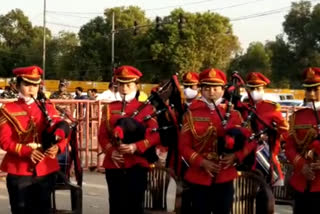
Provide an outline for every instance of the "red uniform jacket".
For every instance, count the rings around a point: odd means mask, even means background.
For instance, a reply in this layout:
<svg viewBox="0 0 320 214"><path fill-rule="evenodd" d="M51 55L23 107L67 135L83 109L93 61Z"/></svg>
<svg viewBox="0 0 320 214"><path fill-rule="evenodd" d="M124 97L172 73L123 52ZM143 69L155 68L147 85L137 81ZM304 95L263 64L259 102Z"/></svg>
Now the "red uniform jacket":
<svg viewBox="0 0 320 214"><path fill-rule="evenodd" d="M35 102L28 105L21 98L20 100L10 103L4 104L0 111L0 147L7 152L1 164L1 170L11 174L27 176L28 175L33 175L34 166L30 158L32 150L27 144L32 142L41 143L41 137L42 133L46 127L45 117ZM35 168L36 176L44 176L60 169L57 158L44 157L46 158L38 163ZM49 114L55 123L62 120L52 104L46 104L47 109ZM65 139L58 142L59 149L63 152L67 143L67 139Z"/></svg>
<svg viewBox="0 0 320 214"><path fill-rule="evenodd" d="M237 177L237 169L233 166L221 170L213 179L201 166L201 162L205 159L218 162L217 145L218 137L224 136L226 129L238 126L241 126L242 118L238 111L232 110L230 118L227 127L223 128L219 117L216 110L210 110L205 102L198 100L194 100L187 111L184 116L183 126L179 138L179 149L181 154L188 162L190 167L187 169L184 179L191 183L209 186L213 182L218 183L222 183L230 181ZM236 152L236 155L240 161L251 151L246 143L242 151ZM218 107L222 115L225 115L226 105L219 105Z"/></svg>
<svg viewBox="0 0 320 214"><path fill-rule="evenodd" d="M125 114L123 117L121 114L122 102L116 101L106 105L103 109L102 115L102 119L99 131L99 143L106 155L103 164L106 169L118 168L113 162L111 158L112 152L117 149L112 143L110 137L113 130L114 126L118 119L125 117L130 117L135 110L141 105L144 104L134 99L127 103L124 110ZM124 154L125 163L120 167L126 168L130 168L135 165L140 165L144 167L149 167L149 164L145 158L141 156L147 149L160 143L160 137L158 132L152 132L152 128L158 128L158 122L153 118L148 120L143 123L146 127L145 139L142 140L135 143L137 147L137 150L135 154ZM145 116L150 115L154 112L153 106L149 105L143 108L141 112L134 118L141 122Z"/></svg>
<svg viewBox="0 0 320 214"><path fill-rule="evenodd" d="M277 157L280 151L280 140L285 138L287 136L289 127L287 122L283 117L281 112L281 108L279 104L271 101L265 100L263 100L256 103L256 113L264 122L270 126L272 126L273 122L275 122L277 131L276 141L272 151L272 158L273 162L277 168L278 173L279 171L280 178L282 178L283 180L283 175L279 161ZM251 124L251 126L255 126L258 132L266 128L263 124L263 123L258 120L256 120L256 124ZM248 111L248 107L245 107L246 110L242 112L242 117L243 115L244 120L246 120L249 113Z"/></svg>
<svg viewBox="0 0 320 214"><path fill-rule="evenodd" d="M288 160L292 163L294 167L294 171L290 181L290 183L294 189L300 192L304 192L306 188L307 184L307 180L301 172L301 170L304 164L316 161L306 158L306 156L309 150L317 150L316 146L319 147L320 142L315 140L318 134L317 131L317 122L313 110L309 108L305 108L297 111L290 117L290 134L287 140L286 145L286 156ZM311 182L310 191L313 192L320 192L320 171L315 171L316 178ZM319 160L320 154L317 154Z"/></svg>

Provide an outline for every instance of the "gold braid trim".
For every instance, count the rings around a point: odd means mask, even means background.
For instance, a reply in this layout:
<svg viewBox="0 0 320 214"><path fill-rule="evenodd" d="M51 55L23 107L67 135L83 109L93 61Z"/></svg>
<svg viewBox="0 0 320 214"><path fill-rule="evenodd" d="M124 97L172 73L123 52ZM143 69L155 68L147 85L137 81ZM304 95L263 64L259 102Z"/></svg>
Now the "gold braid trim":
<svg viewBox="0 0 320 214"><path fill-rule="evenodd" d="M206 117L193 117L193 121L200 122L210 122L210 118Z"/></svg>
<svg viewBox="0 0 320 214"><path fill-rule="evenodd" d="M183 133L189 130L190 130L189 124L188 123L184 123L181 129L182 134Z"/></svg>
<svg viewBox="0 0 320 214"><path fill-rule="evenodd" d="M3 123L4 125L7 121L7 119L3 116L1 116L0 121L0 127Z"/></svg>
<svg viewBox="0 0 320 214"><path fill-rule="evenodd" d="M15 151L20 157L21 155L22 144L18 144L20 143L16 144L15 149Z"/></svg>
<svg viewBox="0 0 320 214"><path fill-rule="evenodd" d="M302 157L300 155L296 155L293 161L293 165L296 165L298 162Z"/></svg>
<svg viewBox="0 0 320 214"><path fill-rule="evenodd" d="M112 129L111 131L110 120L110 115L109 104L106 104L105 113L106 111L106 125L108 133L111 133Z"/></svg>
<svg viewBox="0 0 320 214"><path fill-rule="evenodd" d="M146 148L149 148L150 144L149 140L148 139L144 139L143 141Z"/></svg>
<svg viewBox="0 0 320 214"><path fill-rule="evenodd" d="M241 125L242 124L244 121L244 120L240 112L241 111L235 110L234 109L229 113L234 112L238 115L238 116L240 120ZM242 126L240 125L239 125L240 128Z"/></svg>
<svg viewBox="0 0 320 214"><path fill-rule="evenodd" d="M201 148L198 151L198 153L202 153L201 152L204 148L208 142L211 137L216 134L216 129L211 123L205 133L201 135L198 135L194 126L194 120L193 120L191 111L187 111L186 116L187 122L189 125L190 130L193 136L198 143L193 145L194 148L200 144L202 144ZM216 138L213 143L213 146L217 143Z"/></svg>
<svg viewBox="0 0 320 214"><path fill-rule="evenodd" d="M190 157L189 162L192 164L195 159L198 155L196 152L193 152Z"/></svg>
<svg viewBox="0 0 320 214"><path fill-rule="evenodd" d="M27 112L23 111L21 112L19 112L9 113L13 116L26 116L27 114Z"/></svg>
<svg viewBox="0 0 320 214"><path fill-rule="evenodd" d="M292 136L296 143L298 148L300 151L299 153L302 155L306 153L308 149L309 144L314 140L317 135L317 131L313 126L309 124L303 125L295 125L295 114L292 114L289 120L290 125L289 134L291 136ZM303 138L304 139L299 139L296 133L296 130L301 129L306 129L306 127L309 127L308 130Z"/></svg>
<svg viewBox="0 0 320 214"><path fill-rule="evenodd" d="M297 129L308 129L313 128L313 125L309 124L304 124L300 125L294 125L294 128Z"/></svg>
<svg viewBox="0 0 320 214"><path fill-rule="evenodd" d="M6 107L2 107L0 110L2 113L4 117L6 117L7 120L13 125L15 129L18 134L19 135L23 134L27 134L31 132L32 131L34 127L32 121L29 125L28 129L24 129L21 125L19 121L8 112L5 108Z"/></svg>

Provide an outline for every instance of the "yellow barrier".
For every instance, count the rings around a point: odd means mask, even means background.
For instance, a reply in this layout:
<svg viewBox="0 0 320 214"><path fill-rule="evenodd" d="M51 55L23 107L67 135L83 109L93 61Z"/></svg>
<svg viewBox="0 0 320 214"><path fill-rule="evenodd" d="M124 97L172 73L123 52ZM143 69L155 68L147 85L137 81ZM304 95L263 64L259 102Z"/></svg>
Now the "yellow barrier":
<svg viewBox="0 0 320 214"><path fill-rule="evenodd" d="M76 87L82 87L84 91L95 88L100 93L108 89L109 82L84 81L69 81L70 85L69 84L68 91L70 92L74 92ZM304 90L294 89L296 90L290 89L266 89L265 92L268 93L282 93L293 94L294 98L297 99L303 99L304 97ZM46 90L52 92L57 90L58 88L59 80L45 80L45 86ZM150 94L151 89L157 85L155 84L141 84L140 87L141 90L148 94ZM10 78L0 78L0 89L4 89L5 86L9 85Z"/></svg>

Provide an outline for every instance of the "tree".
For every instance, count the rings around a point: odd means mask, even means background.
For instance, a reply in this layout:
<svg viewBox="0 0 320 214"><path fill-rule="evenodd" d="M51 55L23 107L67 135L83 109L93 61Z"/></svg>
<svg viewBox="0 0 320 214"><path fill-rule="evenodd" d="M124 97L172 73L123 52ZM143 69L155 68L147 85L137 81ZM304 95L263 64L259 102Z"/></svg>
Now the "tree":
<svg viewBox="0 0 320 214"><path fill-rule="evenodd" d="M169 70L165 71L168 74L178 72L181 74L188 70L200 71L202 69L209 67L216 67L224 70L228 65L232 54L236 53L239 47L238 39L232 33L232 28L228 19L217 14L208 12L202 14L198 13L194 14L185 12L181 9L176 9L168 16L163 19L163 29L160 31L154 29L150 31L149 44L151 48L151 54L154 60L161 61L161 64ZM179 23L181 15L186 19L186 25L179 31Z"/></svg>
<svg viewBox="0 0 320 214"><path fill-rule="evenodd" d="M115 60L117 64L122 65L127 64L135 66L144 72L144 74L148 72L146 69L147 65L143 65L151 59L149 54L148 49L145 44L145 40L146 34L149 28L151 23L149 19L145 17L145 12L138 7L132 6L128 7L118 7L105 10L105 13L107 24L110 30L107 32L111 32L112 22L112 15L114 12L115 16L116 33L115 36ZM109 43L111 46L111 38ZM145 74L143 78L145 79Z"/></svg>
<svg viewBox="0 0 320 214"><path fill-rule="evenodd" d="M119 65L129 64L137 67L144 73L143 82L159 82L159 79L164 79L177 72L181 74L188 70L200 70L209 67L216 67L223 70L227 68L230 62L230 58L238 52L239 46L237 37L233 35L230 20L215 13L188 13L180 9L175 10L160 23L158 18L158 29L155 22L145 17L144 11L137 7L129 7L118 7L105 10L104 16L98 16L82 26L77 36L71 33L63 32L53 37L48 28L46 38L47 42L46 69L46 78L58 78L63 77L82 80L99 80L110 81L112 72L111 57L111 42L112 16L114 12L116 25L115 40L115 62ZM0 64L0 75L6 75L14 67L35 64L42 66L42 28L32 26L28 19L21 10L16 10L0 17L0 59L6 62Z"/></svg>
<svg viewBox="0 0 320 214"><path fill-rule="evenodd" d="M34 31L33 31L31 22L29 20L20 9L16 9L11 11L5 15L0 15L0 40L9 47L13 48L17 48L22 45L28 46L31 42L32 38L34 35Z"/></svg>
<svg viewBox="0 0 320 214"><path fill-rule="evenodd" d="M62 31L63 32L59 32L59 35L52 40L50 46L52 46L57 50L53 52L55 53L54 58L55 63L54 72L57 79L67 78L68 79L80 79L79 73L76 71L78 63L77 58L77 51L79 50L80 44L79 40L76 34L74 33Z"/></svg>
<svg viewBox="0 0 320 214"><path fill-rule="evenodd" d="M134 35L133 31L134 23L138 23L138 26L143 26L148 25L149 21L145 16L144 12L140 8L131 6L129 7L118 7L105 10L104 17L96 17L80 29L79 36L81 46L78 50L76 55L78 59L83 59L77 68L80 72L83 79L96 80L102 80L109 81L111 78L112 69L111 60L111 41L112 19L112 14L115 13L115 23L116 27L115 40L115 60L117 64L129 64L135 66L139 66L139 58L140 60L144 49L140 42L143 38L143 34L148 28L139 28L138 34Z"/></svg>
<svg viewBox="0 0 320 214"><path fill-rule="evenodd" d="M0 69L0 74L3 76L12 76L11 70L15 67L24 66L28 65L33 64L41 65L42 47L38 45L39 43L39 38L43 36L38 27L33 28L31 23L28 18L20 9L16 9L11 11L5 15L0 15L0 58L2 62ZM51 36L49 29L49 36Z"/></svg>
<svg viewBox="0 0 320 214"><path fill-rule="evenodd" d="M320 4L316 5L312 10L311 2L306 1L302 1L297 3L292 3L291 9L287 15L285 16L285 20L283 24L285 34L287 35L288 41L287 45L290 51L291 63L288 67L291 71L291 86L295 87L299 87L301 85L301 81L300 77L303 69L310 66L320 66L320 31L319 27L320 19ZM295 67L290 66L291 65L295 65Z"/></svg>
<svg viewBox="0 0 320 214"><path fill-rule="evenodd" d="M273 87L288 88L296 84L296 83L299 79L294 72L295 70L296 64L293 59L294 59L294 54L291 50L289 46L286 42L283 37L283 35L278 35L275 41L271 41L266 44L265 47L268 51L270 54L270 58L272 74L271 77L272 80L271 84Z"/></svg>
<svg viewBox="0 0 320 214"><path fill-rule="evenodd" d="M250 43L249 47L244 55L238 55L233 61L229 69L229 73L235 70L239 71L244 77L247 73L252 72L260 72L264 74L269 77L271 77L271 69L270 54L263 44L259 42L252 42L254 43Z"/></svg>

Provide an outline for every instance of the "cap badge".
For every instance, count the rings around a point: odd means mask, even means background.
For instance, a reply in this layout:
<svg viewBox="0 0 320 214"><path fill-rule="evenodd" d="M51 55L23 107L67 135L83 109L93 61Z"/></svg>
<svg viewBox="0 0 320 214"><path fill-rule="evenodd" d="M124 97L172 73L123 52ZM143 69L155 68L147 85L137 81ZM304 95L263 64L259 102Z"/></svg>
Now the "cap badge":
<svg viewBox="0 0 320 214"><path fill-rule="evenodd" d="M189 71L186 76L186 80L191 80L192 79L192 75Z"/></svg>
<svg viewBox="0 0 320 214"><path fill-rule="evenodd" d="M31 75L36 76L34 75L39 75L38 69L36 68L34 68L31 73Z"/></svg>
<svg viewBox="0 0 320 214"><path fill-rule="evenodd" d="M129 72L127 68L123 68L121 74L121 75L125 77L125 76L129 76Z"/></svg>
<svg viewBox="0 0 320 214"><path fill-rule="evenodd" d="M215 78L216 76L216 71L213 69L212 68L209 72L209 77L211 78Z"/></svg>

